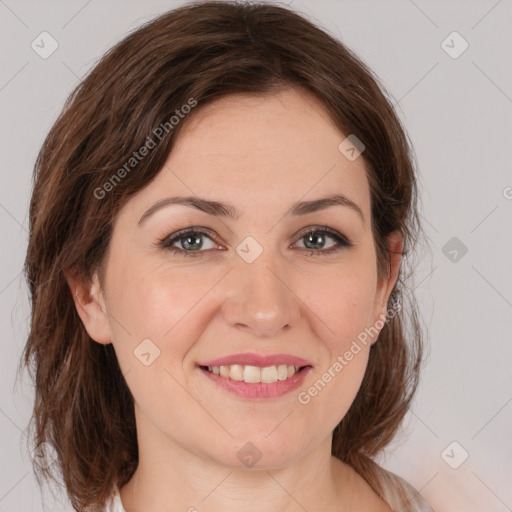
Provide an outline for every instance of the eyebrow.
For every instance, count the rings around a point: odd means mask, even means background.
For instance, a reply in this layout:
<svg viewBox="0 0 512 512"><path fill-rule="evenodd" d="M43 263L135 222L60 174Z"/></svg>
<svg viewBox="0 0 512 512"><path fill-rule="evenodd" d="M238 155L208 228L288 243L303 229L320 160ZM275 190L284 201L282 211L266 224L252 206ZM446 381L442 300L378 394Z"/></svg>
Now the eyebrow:
<svg viewBox="0 0 512 512"><path fill-rule="evenodd" d="M233 204L209 200L195 196L171 197L159 200L143 213L138 223L139 226L151 215L162 208L171 205L183 205L189 207L195 208L210 215L230 218L236 220L241 216L240 212ZM354 202L343 194L339 194L308 201L302 201L294 203L284 216L291 215L296 216L309 214L334 206L343 206L351 209L358 213L364 224L365 220L361 208Z"/></svg>

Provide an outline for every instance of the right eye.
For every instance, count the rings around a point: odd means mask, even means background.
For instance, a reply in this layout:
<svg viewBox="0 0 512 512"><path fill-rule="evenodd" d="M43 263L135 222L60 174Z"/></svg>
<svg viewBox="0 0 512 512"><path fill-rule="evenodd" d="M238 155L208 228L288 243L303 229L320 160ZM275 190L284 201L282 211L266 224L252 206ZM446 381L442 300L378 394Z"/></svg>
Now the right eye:
<svg viewBox="0 0 512 512"><path fill-rule="evenodd" d="M174 255L181 255L186 257L190 256L195 257L203 254L200 254L207 251L203 250L203 238L207 237L214 246L207 249L209 250L216 247L210 231L203 228L193 227L195 228L187 228L174 233L165 237L159 241L158 245L163 248L170 251ZM175 243L179 243L182 247L174 247Z"/></svg>

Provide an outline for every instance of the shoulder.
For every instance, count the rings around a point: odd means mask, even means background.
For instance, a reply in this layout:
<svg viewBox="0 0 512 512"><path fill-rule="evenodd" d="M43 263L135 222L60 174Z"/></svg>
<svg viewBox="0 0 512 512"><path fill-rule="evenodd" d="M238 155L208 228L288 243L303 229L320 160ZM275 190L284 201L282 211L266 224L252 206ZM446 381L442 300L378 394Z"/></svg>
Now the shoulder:
<svg viewBox="0 0 512 512"><path fill-rule="evenodd" d="M397 475L378 466L376 467L376 476L382 489L382 493L381 497L386 501L393 511L414 512L434 512L429 504L414 487L405 480Z"/></svg>
<svg viewBox="0 0 512 512"><path fill-rule="evenodd" d="M112 493L109 499L105 505L105 507L102 512L125 512L122 504L118 487L115 485L113 489Z"/></svg>
<svg viewBox="0 0 512 512"><path fill-rule="evenodd" d="M382 491L379 495L383 499L393 512L435 512L428 503L414 487L405 480L397 475L376 464L374 466L376 478ZM112 494L105 506L103 512L125 512L122 504L118 487L114 486Z"/></svg>

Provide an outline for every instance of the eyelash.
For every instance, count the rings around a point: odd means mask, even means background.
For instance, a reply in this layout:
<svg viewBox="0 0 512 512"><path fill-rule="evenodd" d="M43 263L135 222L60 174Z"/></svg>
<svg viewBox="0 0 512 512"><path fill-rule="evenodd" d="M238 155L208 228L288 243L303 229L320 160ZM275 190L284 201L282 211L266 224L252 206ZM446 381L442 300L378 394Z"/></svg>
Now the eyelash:
<svg viewBox="0 0 512 512"><path fill-rule="evenodd" d="M179 241L187 235L192 234L201 235L205 235L214 242L218 243L215 239L212 231L207 228L199 227L189 227L158 240L157 246L169 251L174 255L181 255L185 257L201 257L206 252L210 250L188 251L171 246L176 242ZM340 250L352 247L352 243L345 236L330 228L323 226L313 226L308 228L299 235L298 242L307 235L314 233L317 234L327 235L335 240L339 244L328 249L310 250L312 249L301 249L309 252L308 256L327 256L332 255Z"/></svg>

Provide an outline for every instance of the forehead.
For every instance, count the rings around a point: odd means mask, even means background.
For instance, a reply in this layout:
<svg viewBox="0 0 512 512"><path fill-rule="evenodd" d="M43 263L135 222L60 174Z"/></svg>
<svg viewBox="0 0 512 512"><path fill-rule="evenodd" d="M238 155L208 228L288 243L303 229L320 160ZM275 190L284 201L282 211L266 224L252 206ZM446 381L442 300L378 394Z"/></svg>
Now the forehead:
<svg viewBox="0 0 512 512"><path fill-rule="evenodd" d="M298 88L286 91L258 96L242 94L228 96L201 107L200 103L185 122L165 165L153 182L138 194L136 201L144 205L153 200L157 201L168 195L196 195L210 199L234 203L242 213L253 205L258 205L261 209L286 209L290 204L300 200L310 200L337 193L346 195L360 206L366 217L369 213L369 190L363 157L350 161L337 149L346 136L335 125L324 105L313 95Z"/></svg>
<svg viewBox="0 0 512 512"><path fill-rule="evenodd" d="M203 151L194 151L193 159L210 158L228 163L235 157L239 160L246 159L247 168L253 169L253 165L265 164L265 169L260 165L262 171L266 169L276 170L278 165L283 165L286 170L293 165L297 176L314 162L314 166L318 168L325 162L332 163L340 157L338 146L344 135L337 129L324 105L310 93L299 88L259 96L244 94L230 95L196 110L186 123L176 142L174 150L175 162L189 150L203 148Z"/></svg>

